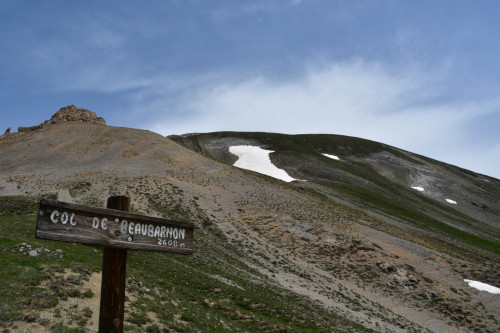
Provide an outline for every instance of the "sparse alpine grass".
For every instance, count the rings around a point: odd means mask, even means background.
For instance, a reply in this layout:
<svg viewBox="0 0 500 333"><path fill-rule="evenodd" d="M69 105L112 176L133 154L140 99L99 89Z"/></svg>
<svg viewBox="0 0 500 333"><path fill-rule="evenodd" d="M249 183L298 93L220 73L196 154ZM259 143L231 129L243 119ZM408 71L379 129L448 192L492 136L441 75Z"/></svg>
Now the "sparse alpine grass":
<svg viewBox="0 0 500 333"><path fill-rule="evenodd" d="M323 308L311 300L280 288L265 276L247 265L241 257L242 253L226 243L222 233L210 226L196 232L196 250L194 255L188 256L136 251L129 251L127 266L127 285L126 332L250 332L257 331L270 332L370 332L366 328ZM35 239L36 205L26 206L27 201L33 203L37 199L21 197L2 197L0 201L9 202L10 208L3 211L12 214L0 216L0 299L0 328L8 332L24 322L36 322L47 327L53 332L84 332L92 313L88 307L81 309L68 323L61 320L68 312L60 308L60 303L68 299L83 300L90 297L100 297L80 288L81 280L101 270L102 250L78 244L57 242ZM29 244L33 249L41 248L50 250L33 257L18 248L24 243ZM54 315L52 320L43 319L37 314L43 311L51 311ZM65 278L55 278L56 274L67 271L76 272ZM62 250L62 255L53 255L56 249Z"/></svg>
<svg viewBox="0 0 500 333"><path fill-rule="evenodd" d="M477 236L449 225L436 219L431 217L424 213L403 203L361 187L357 187L345 184L336 184L331 186L362 201L364 205L368 205L375 209L397 216L404 218L413 225L422 230L428 230L441 233L457 241L461 242L487 250L500 255L500 243Z"/></svg>

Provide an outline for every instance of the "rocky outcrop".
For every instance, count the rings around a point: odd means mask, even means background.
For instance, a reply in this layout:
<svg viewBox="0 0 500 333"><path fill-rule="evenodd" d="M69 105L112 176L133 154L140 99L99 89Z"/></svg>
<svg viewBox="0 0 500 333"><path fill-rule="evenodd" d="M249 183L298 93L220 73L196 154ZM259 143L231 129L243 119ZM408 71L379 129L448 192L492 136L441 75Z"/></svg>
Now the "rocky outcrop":
<svg viewBox="0 0 500 333"><path fill-rule="evenodd" d="M419 281L414 275L410 274L407 270L397 266L390 262L386 261L387 262L377 262L377 266L385 273L390 275L396 282L403 286L410 286L415 285L419 283ZM413 269L415 269L411 266L408 266Z"/></svg>
<svg viewBox="0 0 500 333"><path fill-rule="evenodd" d="M99 124L106 125L105 120L101 117L97 117L96 113L86 109L78 108L74 105L70 105L62 108L53 115L50 120L47 121L43 124L54 124L58 123L75 121L89 123Z"/></svg>
<svg viewBox="0 0 500 333"><path fill-rule="evenodd" d="M78 108L74 105L70 105L60 109L48 120L41 124L36 126L26 127L19 127L17 132L31 132L50 125L67 122L79 122L106 125L105 120L101 117L97 117L96 113L86 109Z"/></svg>
<svg viewBox="0 0 500 333"><path fill-rule="evenodd" d="M18 127L18 132L29 132L37 130L43 127L41 126L43 125L36 125L38 126L24 127Z"/></svg>

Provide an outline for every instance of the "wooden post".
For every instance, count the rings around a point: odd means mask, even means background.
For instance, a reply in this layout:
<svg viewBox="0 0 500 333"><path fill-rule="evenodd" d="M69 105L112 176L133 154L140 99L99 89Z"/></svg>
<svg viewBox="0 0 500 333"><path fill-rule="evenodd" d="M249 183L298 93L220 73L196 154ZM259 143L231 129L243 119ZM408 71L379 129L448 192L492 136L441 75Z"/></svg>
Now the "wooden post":
<svg viewBox="0 0 500 333"><path fill-rule="evenodd" d="M99 323L99 333L106 333L110 332L117 333L122 333L123 331L126 271L127 250L105 247L103 254L102 277ZM126 211L130 210L130 198L123 196L114 196L108 198L107 204L107 208Z"/></svg>

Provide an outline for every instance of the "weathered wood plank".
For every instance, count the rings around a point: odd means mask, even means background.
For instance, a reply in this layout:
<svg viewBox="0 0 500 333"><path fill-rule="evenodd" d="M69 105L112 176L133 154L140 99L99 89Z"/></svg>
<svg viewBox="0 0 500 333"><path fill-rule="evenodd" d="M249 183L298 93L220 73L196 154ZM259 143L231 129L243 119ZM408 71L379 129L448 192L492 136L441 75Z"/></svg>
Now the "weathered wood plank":
<svg viewBox="0 0 500 333"><path fill-rule="evenodd" d="M37 238L60 241L80 243L90 245L126 249L166 252L182 254L192 254L194 247L194 224L190 222L172 220L163 218L150 217L119 210L85 206L51 200L43 199L40 202L37 222L36 233Z"/></svg>
<svg viewBox="0 0 500 333"><path fill-rule="evenodd" d="M124 321L125 286L126 282L126 269L127 249L104 248L102 270L102 279L100 305L99 324L99 333L123 333ZM125 211L129 211L130 205L130 198L123 196L114 196L109 198L106 207Z"/></svg>

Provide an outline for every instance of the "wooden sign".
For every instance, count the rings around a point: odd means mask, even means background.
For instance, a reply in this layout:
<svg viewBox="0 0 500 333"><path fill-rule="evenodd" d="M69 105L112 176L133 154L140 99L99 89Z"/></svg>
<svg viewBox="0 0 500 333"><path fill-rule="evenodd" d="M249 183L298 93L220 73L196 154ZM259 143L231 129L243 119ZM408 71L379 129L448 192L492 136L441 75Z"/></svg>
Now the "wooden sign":
<svg viewBox="0 0 500 333"><path fill-rule="evenodd" d="M163 218L149 217L120 210L90 207L51 200L43 199L40 202L36 230L36 238L60 241L71 242L114 248L167 252L182 254L193 254L194 225L190 222L177 221Z"/></svg>

